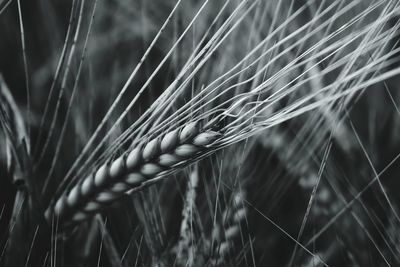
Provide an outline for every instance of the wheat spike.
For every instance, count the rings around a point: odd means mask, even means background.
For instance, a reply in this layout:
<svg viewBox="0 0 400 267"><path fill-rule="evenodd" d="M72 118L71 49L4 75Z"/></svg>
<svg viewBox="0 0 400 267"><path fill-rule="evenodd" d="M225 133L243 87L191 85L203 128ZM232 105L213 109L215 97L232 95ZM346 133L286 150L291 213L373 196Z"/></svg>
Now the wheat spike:
<svg viewBox="0 0 400 267"><path fill-rule="evenodd" d="M131 151L125 153L113 161L103 164L94 172L78 183L70 190L57 199L54 205L49 207L46 212L46 219L50 222L52 215L57 216L63 226L74 224L87 219L101 210L107 204L112 202L131 190L154 178L181 168L186 165L192 160L202 155L211 149L211 144L218 139L220 133L210 130L201 130L198 122L191 122L182 128L171 131L159 137L154 138L144 145L139 145Z"/></svg>
<svg viewBox="0 0 400 267"><path fill-rule="evenodd" d="M212 238L217 242L216 246L214 249L214 254L210 261L212 266L221 266L226 263L225 260L230 252L233 248L234 244L234 240L240 235L240 225L244 220L246 216L247 212L246 207L242 204L245 198L243 190L234 192L233 201L232 205L228 207L223 213L223 221L221 226L224 228L222 234L219 224L214 230Z"/></svg>
<svg viewBox="0 0 400 267"><path fill-rule="evenodd" d="M199 177L198 170L196 169L190 174L189 178L184 205L182 212L182 219L180 231L180 238L176 246L176 262L178 266L194 266L194 259L196 248L195 243L196 241L192 231L193 217L193 209L195 209L197 192L196 191L198 184Z"/></svg>

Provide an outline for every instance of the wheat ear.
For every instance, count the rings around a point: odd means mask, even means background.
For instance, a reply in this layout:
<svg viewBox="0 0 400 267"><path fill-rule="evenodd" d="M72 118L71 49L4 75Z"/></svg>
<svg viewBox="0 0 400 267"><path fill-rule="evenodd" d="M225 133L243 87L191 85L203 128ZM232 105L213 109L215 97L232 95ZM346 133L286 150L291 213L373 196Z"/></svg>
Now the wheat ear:
<svg viewBox="0 0 400 267"><path fill-rule="evenodd" d="M56 216L63 227L83 221L100 211L105 205L112 202L117 199L125 193L155 178L180 169L189 163L193 160L210 151L212 144L220 137L220 133L210 130L200 129L199 122L191 122L185 126L169 132L153 139L144 145L139 145L129 152L125 153L116 159L102 165L94 172L78 183L70 190L62 194L46 211L45 216L48 221L51 221L52 216Z"/></svg>
<svg viewBox="0 0 400 267"><path fill-rule="evenodd" d="M195 209L197 192L196 191L198 184L199 177L198 170L196 169L190 174L189 178L184 205L182 212L182 219L180 231L180 238L176 248L176 262L178 266L194 266L194 256L196 248L194 244L195 242L191 227L193 218L193 209Z"/></svg>
<svg viewBox="0 0 400 267"><path fill-rule="evenodd" d="M233 248L235 238L239 236L240 232L240 225L244 220L246 216L247 212L247 208L243 205L244 197L244 191L236 191L233 197L233 201L232 205L228 207L223 213L223 220L222 225L224 229L221 235L220 225L213 229L212 237L217 244L214 248L214 255L211 257L210 262L212 266L220 266L224 264L227 257L229 253Z"/></svg>

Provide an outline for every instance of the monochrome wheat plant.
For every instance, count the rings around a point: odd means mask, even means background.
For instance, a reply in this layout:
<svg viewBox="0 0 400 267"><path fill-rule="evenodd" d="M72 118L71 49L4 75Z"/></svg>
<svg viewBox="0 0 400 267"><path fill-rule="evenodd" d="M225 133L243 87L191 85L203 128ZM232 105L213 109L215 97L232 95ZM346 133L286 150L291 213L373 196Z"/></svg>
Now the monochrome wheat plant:
<svg viewBox="0 0 400 267"><path fill-rule="evenodd" d="M373 73L377 67L382 68L382 64L389 64L383 59L389 59L394 51L387 53L350 74L346 74L356 62L352 57L367 53L377 45L381 39L380 33L384 28L380 25L394 13L392 9L387 8L382 19L371 23L370 27L376 27L376 31L363 30L352 38L344 38L322 50L315 52L325 42L336 36L338 32L334 32L314 45L295 60L305 59L299 64L290 63L259 85L246 92L225 100L225 95L237 86L232 85L224 88L233 77L244 72L236 68L246 61L249 67L255 64L272 49L265 51L253 62L247 62L248 58L259 52L266 41L272 38L273 34L269 35L252 50L237 65L200 91L174 113L169 115L168 111L177 95L184 90L190 80L229 34L232 28L225 32L228 27L236 27L241 18L254 7L255 3L243 1L203 47L198 46L176 79L143 115L139 120L129 127L114 143L114 151L133 138L130 147L134 148L141 145L142 140L150 139L143 152L133 149L132 157L142 157L145 161L162 156L155 153L163 140L165 147L161 147L161 153L167 152L168 142L181 144L174 153L185 160L197 153L205 154L207 150L202 153L196 148L187 146L192 144L201 148L215 142L215 148L220 148L247 138L261 129L267 128L319 106L328 100L333 102L350 94L354 94L376 78L363 82L366 76ZM316 92L301 97L283 109L274 113L272 104L291 96L291 92L296 92L298 85L290 86L292 81L279 90L271 91L270 87L280 75L286 75L281 71L305 64L308 60L313 60L317 56L330 60L330 56L335 59L334 63L325 70L327 72L341 68L345 78L328 85ZM104 163L96 168L98 179L97 186L107 183L108 178L116 178L128 174L130 169L137 166L135 160L127 161L127 156L122 156L110 163ZM174 134L171 126L183 123L192 121L208 120L204 126L213 132L204 132L200 139L193 138L194 143L184 144L186 136L169 137ZM60 198L57 210L63 210L67 193L72 206L79 204L78 195L87 194L91 191L95 180L91 178L85 178L68 190ZM155 176L162 171L164 167L170 167L180 162L175 158L156 166L152 165L144 165L139 176ZM128 191L129 186L117 185L118 188L99 197L99 201L110 201L121 192ZM359 48L341 58L341 49L347 45L351 45L359 37ZM255 79L265 71L274 60L271 60L251 77L240 83L248 83ZM361 15L349 21L345 28L339 29L339 32L363 17ZM339 90L345 84L357 84L353 89ZM131 176L133 184L143 182L144 178ZM313 99L323 93L324 97L320 100L313 103ZM327 12L336 5L333 4L321 13ZM84 179L88 188L81 190ZM380 46L374 53L384 53ZM97 207L87 207L88 211L97 210ZM217 102L214 106L209 108L210 101ZM78 220L85 215L79 214L74 220ZM389 34L395 34L394 29L389 29ZM296 42L297 46L304 46L304 43ZM146 88L147 80L139 92ZM370 12L374 9L370 7L365 12ZM116 122L125 116L125 111ZM305 58L309 54L313 54L310 59ZM135 103L136 97L127 107ZM112 150L108 149L108 155L112 155ZM109 161L105 155L102 160ZM323 23L316 28L323 28ZM335 16L339 16L341 12L337 12ZM219 134L220 138L214 140ZM80 169L82 173L84 164ZM302 27L297 32L301 33ZM75 173L75 178L80 177ZM232 19L236 17L239 21ZM166 118L161 122L161 118Z"/></svg>
<svg viewBox="0 0 400 267"><path fill-rule="evenodd" d="M391 265L399 262L398 249L391 247L395 230L388 228L385 216L400 222L392 189L381 178L394 176L397 157L399 121L398 95L396 88L400 71L399 62L400 2L393 0L272 0L225 0L115 1L79 0L52 2L25 3L19 0L0 0L0 146L0 166L1 180L0 227L0 263L9 266L88 266L232 266L315 266L341 266L346 261L363 266L380 263ZM346 256L337 260L342 250ZM371 258L364 251L373 251Z"/></svg>

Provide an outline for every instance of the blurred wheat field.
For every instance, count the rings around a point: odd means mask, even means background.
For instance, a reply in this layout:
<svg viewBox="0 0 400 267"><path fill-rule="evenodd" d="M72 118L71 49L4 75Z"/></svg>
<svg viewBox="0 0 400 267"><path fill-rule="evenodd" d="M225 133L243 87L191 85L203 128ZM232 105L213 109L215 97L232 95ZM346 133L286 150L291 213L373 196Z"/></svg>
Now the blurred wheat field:
<svg viewBox="0 0 400 267"><path fill-rule="evenodd" d="M32 1L0 0L0 266L356 266L400 266L400 225L398 189L400 146L400 95L397 89L400 75L399 52L400 2L391 0L167 0L112 0Z"/></svg>

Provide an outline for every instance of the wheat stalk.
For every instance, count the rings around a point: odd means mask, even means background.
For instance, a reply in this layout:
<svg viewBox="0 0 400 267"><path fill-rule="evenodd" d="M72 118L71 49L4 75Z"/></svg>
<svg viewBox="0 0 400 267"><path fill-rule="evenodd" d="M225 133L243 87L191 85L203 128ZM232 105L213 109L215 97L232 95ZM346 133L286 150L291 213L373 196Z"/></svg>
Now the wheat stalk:
<svg viewBox="0 0 400 267"><path fill-rule="evenodd" d="M125 153L111 162L108 162L100 166L96 171L74 186L67 192L61 195L55 203L54 208L50 206L44 215L49 222L54 214L60 221L62 226L67 226L87 219L99 211L107 204L117 199L129 191L140 186L156 177L175 171L186 165L192 160L208 152L212 147L212 143L220 137L220 133L210 130L200 129L199 122L191 122L185 126L171 131L159 137L154 138L144 145L139 145L131 151Z"/></svg>

